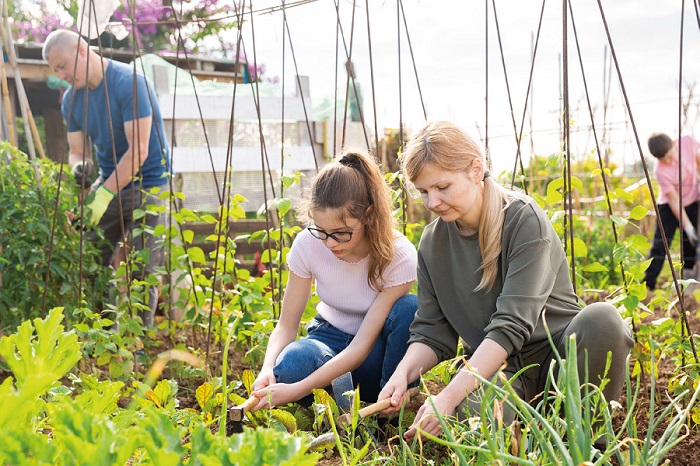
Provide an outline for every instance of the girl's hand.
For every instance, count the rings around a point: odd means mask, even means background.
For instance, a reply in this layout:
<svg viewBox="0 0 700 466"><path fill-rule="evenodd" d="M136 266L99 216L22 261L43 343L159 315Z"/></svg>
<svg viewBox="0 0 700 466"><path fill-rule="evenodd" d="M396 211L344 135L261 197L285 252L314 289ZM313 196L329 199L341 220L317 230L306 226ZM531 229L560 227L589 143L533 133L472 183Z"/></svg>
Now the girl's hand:
<svg viewBox="0 0 700 466"><path fill-rule="evenodd" d="M276 383L276 379L273 372L272 368L263 368L260 372L255 380L252 385L252 391L259 390L268 386Z"/></svg>
<svg viewBox="0 0 700 466"><path fill-rule="evenodd" d="M260 401L254 410L257 410L263 408L271 408L284 405L291 402L301 399L305 394L301 392L297 384L274 383L263 388L252 392L251 395L258 397Z"/></svg>
<svg viewBox="0 0 700 466"><path fill-rule="evenodd" d="M435 412L439 412L442 417L450 416L454 413L455 407L451 403L438 395L433 397L429 397L421 407L416 415L413 423L404 434L404 438L408 441L412 440L416 434L420 435L426 433L436 437L440 435L442 429L438 418Z"/></svg>

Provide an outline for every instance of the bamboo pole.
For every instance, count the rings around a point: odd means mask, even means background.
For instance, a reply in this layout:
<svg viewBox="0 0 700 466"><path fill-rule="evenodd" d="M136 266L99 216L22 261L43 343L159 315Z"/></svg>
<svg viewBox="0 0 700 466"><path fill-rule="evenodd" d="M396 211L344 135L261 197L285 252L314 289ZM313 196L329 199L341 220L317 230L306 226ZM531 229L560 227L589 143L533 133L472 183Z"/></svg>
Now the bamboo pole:
<svg viewBox="0 0 700 466"><path fill-rule="evenodd" d="M16 147L16 142L14 124L14 119L9 96L9 90L5 68L4 59L0 59L0 69L2 90L3 102L3 106L5 107L8 129L7 139L10 141L11 145Z"/></svg>
<svg viewBox="0 0 700 466"><path fill-rule="evenodd" d="M33 137L37 144L37 149L41 158L45 158L46 156L36 124L34 119L33 114L29 106L28 101L24 102L27 106L27 114L29 118L29 122L31 129Z"/></svg>
<svg viewBox="0 0 700 466"><path fill-rule="evenodd" d="M33 122L33 116L29 108L28 101L17 62L13 42L8 25L8 17L6 1L4 4L3 21L0 25L0 31L10 64L13 68L14 74L14 79L18 97L20 102L20 107L24 123L25 133L28 145L29 157L32 159L36 158L33 133L30 124L30 118ZM41 145L40 139L37 144ZM43 155L43 147L41 152Z"/></svg>

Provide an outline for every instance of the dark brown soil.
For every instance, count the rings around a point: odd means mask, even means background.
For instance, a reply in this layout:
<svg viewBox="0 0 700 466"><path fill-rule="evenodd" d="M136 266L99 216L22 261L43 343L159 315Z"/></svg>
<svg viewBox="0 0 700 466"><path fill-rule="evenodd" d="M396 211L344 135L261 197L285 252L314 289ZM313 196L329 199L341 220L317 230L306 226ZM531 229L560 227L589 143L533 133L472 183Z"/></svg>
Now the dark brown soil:
<svg viewBox="0 0 700 466"><path fill-rule="evenodd" d="M674 448L665 457L669 465L678 466L694 466L700 464L700 426L689 420L687 424L687 436ZM671 396L667 390L669 380L675 375L676 363L672 362L670 357L665 357L658 364L658 375L656 382L655 412L659 413L668 406ZM649 429L650 390L649 374L641 382L636 416L638 432L637 438L645 438ZM698 318L698 303L693 296L686 294L684 304L691 335L700 335L700 322ZM677 306L668 314L662 309L656 310L653 315L646 317L643 321L648 322L669 316L675 321L679 321L679 307ZM662 421L654 431L652 436L655 440L659 439L668 426L668 421ZM616 431L622 426L625 413L620 413L615 420ZM622 405L626 407L626 396L624 392L621 401ZM700 352L700 348L696 349Z"/></svg>

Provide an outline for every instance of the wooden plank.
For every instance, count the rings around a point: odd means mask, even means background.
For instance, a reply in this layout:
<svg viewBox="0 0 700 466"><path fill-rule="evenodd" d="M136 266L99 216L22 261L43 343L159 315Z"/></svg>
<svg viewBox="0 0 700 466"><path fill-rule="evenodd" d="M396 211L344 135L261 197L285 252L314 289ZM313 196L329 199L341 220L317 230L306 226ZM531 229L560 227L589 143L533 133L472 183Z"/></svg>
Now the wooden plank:
<svg viewBox="0 0 700 466"><path fill-rule="evenodd" d="M254 258L255 253L261 253L267 249L267 244L262 244L261 240L249 241L247 239L241 239L236 242L236 248L235 257L238 262L238 267L246 269L252 273L258 273ZM216 249L216 242L212 241L203 241L204 237L214 234L215 225L206 223L196 222L187 222L182 227L184 231L189 230L194 232L196 236L190 247L195 246L201 248L208 260L210 255ZM229 221L230 237L234 238L266 229L266 222L263 220L237 220L239 221ZM223 243L219 247L226 247Z"/></svg>
<svg viewBox="0 0 700 466"><path fill-rule="evenodd" d="M266 229L266 222L263 220L239 220L235 221L231 220L228 225L229 231L229 236L233 237L248 233L252 233ZM187 222L181 226L183 231L188 230L192 231L196 235L204 235L208 236L215 233L216 224L213 224L201 222ZM271 224L271 229L275 226Z"/></svg>
<svg viewBox="0 0 700 466"><path fill-rule="evenodd" d="M23 80L39 80L44 81L53 73L46 63L46 62L28 59L17 59L19 71ZM6 70L8 78L14 79L15 75L14 69L9 65Z"/></svg>
<svg viewBox="0 0 700 466"><path fill-rule="evenodd" d="M248 242L237 243L236 256L251 256L258 252L262 253L267 248L258 242L246 243ZM216 244L217 243L210 241L204 242L196 242L190 245L200 247L208 258L209 254L215 250ZM221 243L220 247L225 247L225 245Z"/></svg>
<svg viewBox="0 0 700 466"><path fill-rule="evenodd" d="M217 82L232 83L237 82L240 84L244 84L244 76L241 74L236 75L235 72L231 72L208 70L191 70L190 73L198 79L201 80L211 80Z"/></svg>

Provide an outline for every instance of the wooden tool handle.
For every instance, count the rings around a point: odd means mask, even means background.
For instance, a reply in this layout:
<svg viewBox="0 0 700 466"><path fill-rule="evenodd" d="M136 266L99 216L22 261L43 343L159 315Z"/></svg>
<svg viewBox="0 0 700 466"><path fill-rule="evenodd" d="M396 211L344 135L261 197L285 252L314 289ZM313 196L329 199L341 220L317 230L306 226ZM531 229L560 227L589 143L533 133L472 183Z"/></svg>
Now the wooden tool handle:
<svg viewBox="0 0 700 466"><path fill-rule="evenodd" d="M240 405L234 407L230 409L231 416L231 420L236 421L241 421L246 412L253 408L257 406L260 401L260 398L251 395L245 402Z"/></svg>
<svg viewBox="0 0 700 466"><path fill-rule="evenodd" d="M256 396L251 395L244 403L240 405L240 407L244 413L251 409L257 406L261 399Z"/></svg>
<svg viewBox="0 0 700 466"><path fill-rule="evenodd" d="M370 416L391 407L391 398L387 398L379 402L370 405L363 408L358 411L358 418L361 419ZM351 413L340 415L336 422L339 424L347 424L352 420ZM411 398L420 393L419 387L413 387L406 392Z"/></svg>

